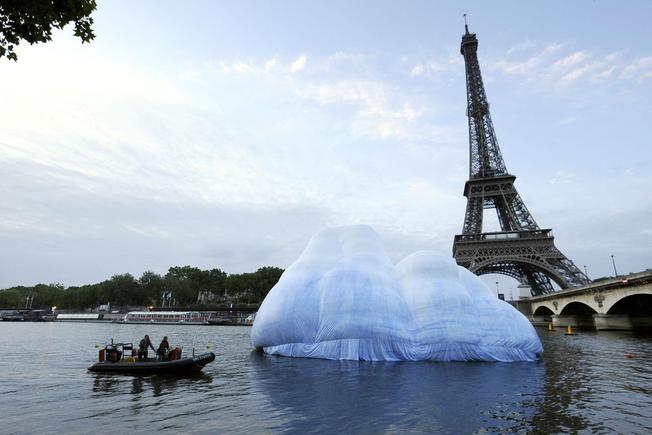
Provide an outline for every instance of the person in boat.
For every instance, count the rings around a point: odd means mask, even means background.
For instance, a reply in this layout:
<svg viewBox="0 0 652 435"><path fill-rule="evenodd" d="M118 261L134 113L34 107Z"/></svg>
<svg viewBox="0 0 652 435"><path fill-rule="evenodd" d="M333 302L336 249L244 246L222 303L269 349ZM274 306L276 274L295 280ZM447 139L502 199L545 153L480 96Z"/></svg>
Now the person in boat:
<svg viewBox="0 0 652 435"><path fill-rule="evenodd" d="M140 359L147 359L148 357L148 349L150 348L154 351L156 351L153 346L148 335L145 335L143 339L141 340L139 344L138 357Z"/></svg>
<svg viewBox="0 0 652 435"><path fill-rule="evenodd" d="M170 349L170 347L167 336L164 336L156 352L159 359L160 360L162 361L167 359L168 353Z"/></svg>

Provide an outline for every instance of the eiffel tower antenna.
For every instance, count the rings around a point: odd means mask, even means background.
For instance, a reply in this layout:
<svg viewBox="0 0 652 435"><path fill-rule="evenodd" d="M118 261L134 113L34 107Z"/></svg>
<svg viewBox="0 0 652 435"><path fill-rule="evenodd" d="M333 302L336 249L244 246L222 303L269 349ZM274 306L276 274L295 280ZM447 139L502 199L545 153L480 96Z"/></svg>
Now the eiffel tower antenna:
<svg viewBox="0 0 652 435"><path fill-rule="evenodd" d="M467 111L469 131L469 180L465 183L464 196L468 198L462 234L454 236L453 255L458 264L479 275L493 273L508 275L530 286L533 295L549 293L554 291L551 280L563 289L588 284L591 280L555 247L551 229L541 229L536 222L518 193L514 184L516 177L508 172L499 148L482 79L477 53L478 41L475 34L469 33L465 15L465 33L462 38L460 51L465 61L467 96ZM501 229L497 232L483 232L483 214L485 209L495 209Z"/></svg>

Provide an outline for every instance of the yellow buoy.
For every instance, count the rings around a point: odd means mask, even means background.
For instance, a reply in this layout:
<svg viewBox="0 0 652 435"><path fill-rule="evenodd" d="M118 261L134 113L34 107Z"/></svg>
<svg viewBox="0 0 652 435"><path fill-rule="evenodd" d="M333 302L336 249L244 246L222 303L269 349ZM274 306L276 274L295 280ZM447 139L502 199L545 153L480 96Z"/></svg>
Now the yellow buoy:
<svg viewBox="0 0 652 435"><path fill-rule="evenodd" d="M576 334L572 332L572 330L570 323L567 328L567 333L566 331L565 335L574 335Z"/></svg>
<svg viewBox="0 0 652 435"><path fill-rule="evenodd" d="M95 348L99 348L100 346L101 345L97 344L96 343Z"/></svg>
<svg viewBox="0 0 652 435"><path fill-rule="evenodd" d="M552 324L553 323L548 323L548 326L547 331L549 332L553 332L554 330Z"/></svg>
<svg viewBox="0 0 652 435"><path fill-rule="evenodd" d="M206 349L210 349L212 347L209 343L207 346L206 344Z"/></svg>

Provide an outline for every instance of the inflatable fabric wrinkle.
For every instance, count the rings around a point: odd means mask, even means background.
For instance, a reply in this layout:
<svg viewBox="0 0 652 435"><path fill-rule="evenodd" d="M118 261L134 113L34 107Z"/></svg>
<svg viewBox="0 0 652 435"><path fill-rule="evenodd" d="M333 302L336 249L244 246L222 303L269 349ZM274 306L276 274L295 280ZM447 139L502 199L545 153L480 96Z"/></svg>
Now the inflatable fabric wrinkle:
<svg viewBox="0 0 652 435"><path fill-rule="evenodd" d="M269 354L296 357L381 361L426 360L455 361L535 361L543 351L540 340L528 319L510 305L496 298L492 291L475 275L456 264L454 260L429 251L419 251L407 256L394 267L378 236L370 227L357 225L322 230L312 237L303 253L283 274L262 303L252 329L252 344Z"/></svg>

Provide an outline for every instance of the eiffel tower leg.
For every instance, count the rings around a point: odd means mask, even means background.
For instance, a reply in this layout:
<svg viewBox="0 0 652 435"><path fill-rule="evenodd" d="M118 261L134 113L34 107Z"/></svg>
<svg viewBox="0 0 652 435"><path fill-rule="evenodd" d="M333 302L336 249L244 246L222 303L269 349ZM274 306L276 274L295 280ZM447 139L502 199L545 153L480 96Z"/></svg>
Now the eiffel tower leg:
<svg viewBox="0 0 652 435"><path fill-rule="evenodd" d="M483 199L480 197L476 197L474 198L469 198L467 202L467 206L466 211L463 232L465 234L475 234L480 233L482 229L483 215Z"/></svg>
<svg viewBox="0 0 652 435"><path fill-rule="evenodd" d="M518 193L515 193L510 199L509 204L509 208L512 215L520 227L513 230L533 230L539 228L537 224L531 215L529 211Z"/></svg>
<svg viewBox="0 0 652 435"><path fill-rule="evenodd" d="M531 288L532 295L539 295L551 293L555 290L554 289L550 280L546 275L540 272L536 271L529 271L526 276L527 281Z"/></svg>
<svg viewBox="0 0 652 435"><path fill-rule="evenodd" d="M521 198L519 194L515 192L507 194L503 194L494 198L498 216L502 231L511 231L534 230L539 228ZM510 190L516 191L513 187Z"/></svg>
<svg viewBox="0 0 652 435"><path fill-rule="evenodd" d="M514 219L510 216L509 212L510 208L508 204L508 199L504 197L500 197L495 199L495 206L498 217L499 223L502 231L515 231L519 230L513 226Z"/></svg>
<svg viewBox="0 0 652 435"><path fill-rule="evenodd" d="M560 253L560 258L547 260L556 271L558 274L564 277L569 286L574 287L585 285L590 283L590 279L582 272L577 267L573 262Z"/></svg>

